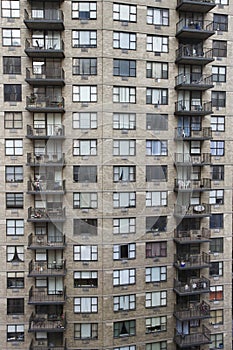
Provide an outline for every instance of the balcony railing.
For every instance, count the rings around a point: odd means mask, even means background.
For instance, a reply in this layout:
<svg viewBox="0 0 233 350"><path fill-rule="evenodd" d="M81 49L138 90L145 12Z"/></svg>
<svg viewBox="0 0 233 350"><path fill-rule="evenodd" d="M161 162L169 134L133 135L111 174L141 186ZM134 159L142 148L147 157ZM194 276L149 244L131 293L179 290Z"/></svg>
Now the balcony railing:
<svg viewBox="0 0 233 350"><path fill-rule="evenodd" d="M51 30L62 30L64 29L64 25L63 23L64 19L63 12L59 9L46 9L40 8L42 9L33 9L29 12L26 10L24 10L24 21L26 25L29 29L35 29L39 30L46 29L50 26Z"/></svg>
<svg viewBox="0 0 233 350"><path fill-rule="evenodd" d="M191 346L197 346L207 344L211 344L210 330L206 327L203 324L202 328L193 328L195 329L194 333L187 334L181 333L180 333L178 329L175 330L175 334L174 339L176 343L181 348L186 348L190 349Z"/></svg>
<svg viewBox="0 0 233 350"><path fill-rule="evenodd" d="M202 254L188 254L184 255L176 254L174 256L174 266L179 269L198 269L211 266L210 265L210 255L204 252L200 253Z"/></svg>
<svg viewBox="0 0 233 350"><path fill-rule="evenodd" d="M63 112L64 110L64 98L60 96L58 99L58 97L54 97L42 95L36 96L35 94L31 94L31 95L26 97L26 107L29 111L44 110Z"/></svg>
<svg viewBox="0 0 233 350"><path fill-rule="evenodd" d="M32 68L26 68L26 79L25 79L29 84L36 85L63 85L65 84L64 77L64 70L61 68L49 68L37 69L34 67Z"/></svg>
<svg viewBox="0 0 233 350"><path fill-rule="evenodd" d="M38 314L32 313L29 320L29 332L58 332L64 332L66 329L66 323L67 325L66 319L66 315L64 314L60 315L60 316L56 315Z"/></svg>
<svg viewBox="0 0 233 350"><path fill-rule="evenodd" d="M212 128L208 127L204 127L200 130L193 130L189 127L177 127L179 128L175 128L175 139L182 140L207 140L212 139Z"/></svg>
<svg viewBox="0 0 233 350"><path fill-rule="evenodd" d="M202 303L193 303L191 302L187 305L179 305L175 304L174 307L174 316L178 319L182 321L189 320L193 320L209 318L210 316L210 305L208 304L204 301L200 302Z"/></svg>
<svg viewBox="0 0 233 350"><path fill-rule="evenodd" d="M176 191L201 191L210 190L211 188L211 179L205 178L200 179L202 180L198 180L186 179L187 180L181 179L175 179L175 182L174 187Z"/></svg>
<svg viewBox="0 0 233 350"><path fill-rule="evenodd" d="M183 295L189 295L196 294L209 293L210 291L210 282L207 278L203 277L199 278L192 278L188 281L186 282L182 282L178 280L175 279L174 282L174 291L178 294L182 296Z"/></svg>
<svg viewBox="0 0 233 350"><path fill-rule="evenodd" d="M65 221L66 217L65 210L65 208L34 208L30 207L29 209L28 207L28 221L37 222L41 222L60 221Z"/></svg>
<svg viewBox="0 0 233 350"><path fill-rule="evenodd" d="M179 230L175 229L174 234L174 238L175 242L180 243L178 244L196 243L209 242L210 240L210 229L204 228L200 229L202 230Z"/></svg>
<svg viewBox="0 0 233 350"><path fill-rule="evenodd" d="M187 12L199 12L206 13L215 7L215 0L177 0L177 10L179 10Z"/></svg>
<svg viewBox="0 0 233 350"><path fill-rule="evenodd" d="M34 181L28 181L27 185L27 192L33 194L38 194L38 192L43 193L53 193L58 194L56 193L63 194L65 193L65 180L55 181L54 180L52 181L49 180L45 181L40 180L36 180Z"/></svg>
<svg viewBox="0 0 233 350"><path fill-rule="evenodd" d="M175 113L178 114L193 115L204 116L212 113L212 103L211 101L191 100L180 100L176 102L175 103Z"/></svg>
<svg viewBox="0 0 233 350"><path fill-rule="evenodd" d="M64 276L66 273L66 261L55 261L48 263L50 262L38 262L31 260L29 263L29 271L28 275L29 277L48 276Z"/></svg>
<svg viewBox="0 0 233 350"><path fill-rule="evenodd" d="M176 204L174 210L174 215L178 217L188 217L192 218L193 217L197 217L210 216L211 214L211 205L206 203L201 203L203 204L195 205L182 205Z"/></svg>
<svg viewBox="0 0 233 350"><path fill-rule="evenodd" d="M59 138L64 138L65 134L65 128L63 125L59 124L48 124L47 123L46 128L44 124L43 125L37 124L37 126L33 128L31 125L27 125L27 137L31 139L41 139L46 138L44 139L55 138L61 139Z"/></svg>
<svg viewBox="0 0 233 350"><path fill-rule="evenodd" d="M177 23L176 28L176 36L179 38L189 38L206 40L209 37L215 33L213 26L213 22L209 21L198 20L194 20L191 18L183 18Z"/></svg>
<svg viewBox="0 0 233 350"><path fill-rule="evenodd" d="M39 341L32 340L30 345L29 350L62 350L67 350L66 342L65 340L64 345L54 345L54 343L51 344L47 343L47 340L43 340ZM32 1L34 0L30 0Z"/></svg>
<svg viewBox="0 0 233 350"><path fill-rule="evenodd" d="M201 90L203 91L209 89L213 87L213 76L211 75L203 75L199 73L185 74L182 73L175 77L175 83L176 89L196 90Z"/></svg>
<svg viewBox="0 0 233 350"><path fill-rule="evenodd" d="M25 53L30 57L39 57L44 58L48 57L53 58L64 58L64 42L59 38L53 38L47 37L43 38L37 37L39 38L30 38L26 39L25 44Z"/></svg>
<svg viewBox="0 0 233 350"><path fill-rule="evenodd" d="M178 165L188 165L193 166L197 165L199 166L206 165L210 165L211 163L211 154L209 153L203 153L199 155L191 155L188 153L175 153L175 164Z"/></svg>
<svg viewBox="0 0 233 350"><path fill-rule="evenodd" d="M32 166L39 166L44 165L53 166L51 165L58 166L64 166L65 164L65 154L63 153L58 153L46 152L48 153L41 154L37 154L27 153L27 165Z"/></svg>
<svg viewBox="0 0 233 350"><path fill-rule="evenodd" d="M179 63L189 63L193 64L197 63L202 65L206 65L214 60L213 55L213 49L205 48L199 47L201 46L188 44L186 45L181 45L176 51L176 62Z"/></svg>
<svg viewBox="0 0 233 350"><path fill-rule="evenodd" d="M50 290L42 288L36 288L32 287L29 291L29 299L28 304L41 304L45 305L54 304L64 304L66 300L66 288L65 288L61 290Z"/></svg>
<svg viewBox="0 0 233 350"><path fill-rule="evenodd" d="M66 245L66 236L61 234L60 236L56 236L55 234L54 236L48 235L50 236L44 235L36 235L32 233L28 236L28 248L33 249L64 249Z"/></svg>

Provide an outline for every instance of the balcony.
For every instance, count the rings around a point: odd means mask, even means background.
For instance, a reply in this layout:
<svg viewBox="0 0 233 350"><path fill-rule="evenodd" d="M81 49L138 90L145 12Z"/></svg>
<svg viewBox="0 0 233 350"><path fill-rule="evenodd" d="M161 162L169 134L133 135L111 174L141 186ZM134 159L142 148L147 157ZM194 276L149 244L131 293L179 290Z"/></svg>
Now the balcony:
<svg viewBox="0 0 233 350"><path fill-rule="evenodd" d="M29 263L29 270L28 277L35 277L52 276L56 277L57 276L65 276L66 274L66 261L55 261L48 263L50 262L38 262L31 260Z"/></svg>
<svg viewBox="0 0 233 350"><path fill-rule="evenodd" d="M211 205L209 204L203 203L199 205L182 205L176 204L174 210L174 216L178 218L198 218L207 217L211 215Z"/></svg>
<svg viewBox="0 0 233 350"><path fill-rule="evenodd" d="M207 39L214 34L215 34L215 32L213 28L213 22L207 21L196 21L192 19L188 18L183 18L177 23L176 28L176 37L179 39L184 39L193 40L191 39L197 40L195 39L201 40L205 40Z"/></svg>
<svg viewBox="0 0 233 350"><path fill-rule="evenodd" d="M36 235L32 233L28 236L28 249L45 249L52 250L56 249L56 250L60 249L64 249L66 246L66 239L65 235L56 236L40 235Z"/></svg>
<svg viewBox="0 0 233 350"><path fill-rule="evenodd" d="M209 153L202 153L199 155L191 155L188 153L175 153L175 165L178 166L201 166L210 165L211 163L211 154Z"/></svg>
<svg viewBox="0 0 233 350"><path fill-rule="evenodd" d="M197 269L208 268L210 265L210 255L204 252L200 253L202 254L187 254L183 256L184 255L175 254L174 257L174 265L177 269L182 270L193 269Z"/></svg>
<svg viewBox="0 0 233 350"><path fill-rule="evenodd" d="M205 127L200 130L191 130L191 128L189 127L177 127L179 128L175 128L175 135L174 139L176 140L193 141L199 141L210 140L213 138L212 135L212 128L208 127Z"/></svg>
<svg viewBox="0 0 233 350"><path fill-rule="evenodd" d="M40 124L42 125L37 124L35 129L31 125L27 125L27 138L32 139L46 139L44 140L53 139L59 139L57 140L63 139L61 140L65 139L65 128L63 125L59 124L47 124L45 127L45 124Z"/></svg>
<svg viewBox="0 0 233 350"><path fill-rule="evenodd" d="M197 294L208 293L210 292L210 281L204 277L200 277L202 278L192 278L187 282L182 282L175 279L174 282L174 290L178 295L183 296L193 295Z"/></svg>
<svg viewBox="0 0 233 350"><path fill-rule="evenodd" d="M48 152L44 154L38 154L34 155L31 153L27 153L27 161L26 165L29 166L35 167L35 166L39 167L40 166L47 166L52 167L50 166L60 167L64 167L65 165L65 154L63 153L51 153Z"/></svg>
<svg viewBox="0 0 233 350"><path fill-rule="evenodd" d="M65 290L50 290L42 288L35 288L32 286L29 291L29 297L28 304L48 305L55 304L65 304L66 300L66 288L63 289Z"/></svg>
<svg viewBox="0 0 233 350"><path fill-rule="evenodd" d="M51 345L47 343L47 340L43 341L36 341L32 340L30 345L29 350L61 350L67 350L66 344L66 340L64 344L65 345L54 345L54 343L51 349ZM32 1L34 0L30 0Z"/></svg>
<svg viewBox="0 0 233 350"><path fill-rule="evenodd" d="M64 42L60 39L47 38L43 39L33 39L29 38L31 39L26 39L25 44L25 53L29 56L27 57L36 58L63 58L65 57L64 48Z"/></svg>
<svg viewBox="0 0 233 350"><path fill-rule="evenodd" d="M65 180L55 181L42 181L37 180L35 181L28 181L27 186L27 193L30 194L40 194L38 193L45 194L65 194Z"/></svg>
<svg viewBox="0 0 233 350"><path fill-rule="evenodd" d="M64 86L65 84L65 80L64 75L65 77L64 70L61 68L57 69L48 68L50 69L44 69L40 71L36 72L35 68L26 68L26 77L25 81L29 84L33 86L35 85L38 86L45 86L47 85L52 86L50 85L57 86Z"/></svg>
<svg viewBox="0 0 233 350"><path fill-rule="evenodd" d="M64 332L66 329L67 322L66 321L66 315L62 315L60 316L56 315L40 314L36 314L32 313L29 320L29 327L28 332L43 332Z"/></svg>
<svg viewBox="0 0 233 350"><path fill-rule="evenodd" d="M174 187L174 191L178 192L190 192L197 191L201 192L203 191L207 191L211 189L211 179L205 178L200 179L202 180L197 180L185 179L187 180L181 179L175 179Z"/></svg>
<svg viewBox="0 0 233 350"><path fill-rule="evenodd" d="M201 230L188 230L184 231L180 230L174 230L174 241L178 244L191 244L195 243L196 244L200 244L206 242L210 242L210 230L206 228L202 228Z"/></svg>
<svg viewBox="0 0 233 350"><path fill-rule="evenodd" d="M212 107L212 103L211 101L191 100L180 100L176 102L175 103L175 115L184 116L205 116L213 113Z"/></svg>
<svg viewBox="0 0 233 350"><path fill-rule="evenodd" d="M203 301L200 303L195 303L191 302L186 305L179 305L175 304L174 307L174 315L177 319L181 321L198 320L205 319L210 317L210 305Z"/></svg>
<svg viewBox="0 0 233 350"><path fill-rule="evenodd" d="M40 8L42 9L32 10L30 13L26 10L24 10L24 22L28 29L33 30L47 30L48 28L51 30L64 30L64 19L63 12L59 9L46 9Z"/></svg>
<svg viewBox="0 0 233 350"><path fill-rule="evenodd" d="M206 65L211 62L214 61L213 54L213 49L211 49L205 48L207 49L200 48L196 45L187 44L187 45L182 44L176 51L176 61L174 61L178 64L187 64L202 65L202 66Z"/></svg>
<svg viewBox="0 0 233 350"><path fill-rule="evenodd" d="M52 208L48 209L42 208L34 208L30 207L29 209L28 207L28 217L27 221L30 222L64 222L66 219L65 208Z"/></svg>
<svg viewBox="0 0 233 350"><path fill-rule="evenodd" d="M26 109L31 112L39 112L50 113L48 112L55 113L64 113L64 98L62 97L51 97L44 95L36 96L32 93L31 95L26 97Z"/></svg>
<svg viewBox="0 0 233 350"><path fill-rule="evenodd" d="M213 80L213 76L211 75L202 75L199 73L185 74L185 75L182 73L175 77L175 86L176 90L194 90L205 91L209 89L214 87Z"/></svg>
<svg viewBox="0 0 233 350"><path fill-rule="evenodd" d="M192 12L196 12L207 13L208 12L215 7L215 0L177 0L177 5L176 10L179 11Z"/></svg>
<svg viewBox="0 0 233 350"><path fill-rule="evenodd" d="M210 344L212 343L210 335L210 330L206 327L203 324L202 328L194 328L194 333L187 334L181 333L176 329L175 332L174 340L177 345L181 348L191 349L191 347L204 345L205 344Z"/></svg>

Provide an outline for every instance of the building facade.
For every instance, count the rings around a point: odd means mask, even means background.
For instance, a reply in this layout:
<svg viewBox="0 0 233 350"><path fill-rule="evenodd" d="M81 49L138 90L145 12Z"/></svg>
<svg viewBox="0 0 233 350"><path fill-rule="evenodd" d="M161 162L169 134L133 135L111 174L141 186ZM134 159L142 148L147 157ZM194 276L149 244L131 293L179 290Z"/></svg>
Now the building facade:
<svg viewBox="0 0 233 350"><path fill-rule="evenodd" d="M1 160L1 205L0 214L1 230L0 243L1 253L0 328L2 337L1 349L34 350L179 350L232 349L232 131L233 21L233 5L230 0L199 0L99 1L53 0L47 1L1 0L1 113L0 142Z"/></svg>

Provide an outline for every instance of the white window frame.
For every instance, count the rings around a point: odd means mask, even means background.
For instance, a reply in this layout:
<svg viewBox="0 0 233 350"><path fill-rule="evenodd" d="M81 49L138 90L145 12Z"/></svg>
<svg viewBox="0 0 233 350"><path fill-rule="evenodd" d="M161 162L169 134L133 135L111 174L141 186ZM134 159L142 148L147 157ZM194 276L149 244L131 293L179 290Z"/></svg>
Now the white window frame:
<svg viewBox="0 0 233 350"><path fill-rule="evenodd" d="M209 195L209 204L214 205L220 205L224 204L224 190L222 189L213 189L215 190L210 190Z"/></svg>
<svg viewBox="0 0 233 350"><path fill-rule="evenodd" d="M75 288L86 288L84 287L91 288L97 288L98 286L98 272L96 271L75 271L74 274L74 283L75 285L75 280L88 280L90 281L89 284L85 284L79 283L81 284L73 287ZM92 284L91 282L92 280L96 280L97 282L96 284Z"/></svg>
<svg viewBox="0 0 233 350"><path fill-rule="evenodd" d="M166 140L146 140L146 155L149 156L167 156L168 152L168 141Z"/></svg>
<svg viewBox="0 0 233 350"><path fill-rule="evenodd" d="M167 331L167 316L156 316L158 317L153 317L147 318L145 319L146 333L147 334L152 333L156 333L160 332Z"/></svg>
<svg viewBox="0 0 233 350"><path fill-rule="evenodd" d="M74 112L73 115L73 129L86 129L84 130L93 129L97 129L97 113L95 112Z"/></svg>
<svg viewBox="0 0 233 350"><path fill-rule="evenodd" d="M79 140L74 140L73 143L73 155L76 156L96 156L97 154L97 140L95 139L81 139Z"/></svg>
<svg viewBox="0 0 233 350"><path fill-rule="evenodd" d="M113 113L113 129L128 130L135 130L136 128L136 114L134 113Z"/></svg>
<svg viewBox="0 0 233 350"><path fill-rule="evenodd" d="M136 280L136 270L133 268L130 269L114 270L113 271L113 286L117 286L130 285L135 284Z"/></svg>
<svg viewBox="0 0 233 350"><path fill-rule="evenodd" d="M113 182L135 182L136 176L136 166L113 166Z"/></svg>
<svg viewBox="0 0 233 350"><path fill-rule="evenodd" d="M136 152L136 141L131 139L132 140L119 139L121 140L113 140L113 155L116 156L135 156Z"/></svg>
<svg viewBox="0 0 233 350"><path fill-rule="evenodd" d="M113 260L122 260L135 259L136 257L136 244L134 243L127 243L125 244L117 244L113 245ZM122 249L127 250L127 256L122 256Z"/></svg>
<svg viewBox="0 0 233 350"><path fill-rule="evenodd" d="M168 26L169 24L169 9L159 8L147 7L147 24L150 24L160 26Z"/></svg>
<svg viewBox="0 0 233 350"><path fill-rule="evenodd" d="M224 132L225 130L225 116L212 115L211 118L211 127L212 131L217 132L215 131L220 132Z"/></svg>
<svg viewBox="0 0 233 350"><path fill-rule="evenodd" d="M146 292L145 295L145 306L146 308L157 307L165 307L167 304L167 291L155 291L153 292Z"/></svg>
<svg viewBox="0 0 233 350"><path fill-rule="evenodd" d="M74 261L97 261L98 259L98 246L96 245L74 245Z"/></svg>
<svg viewBox="0 0 233 350"><path fill-rule="evenodd" d="M114 192L113 195L113 207L116 208L135 208L136 206L136 192Z"/></svg>
<svg viewBox="0 0 233 350"><path fill-rule="evenodd" d="M97 4L96 2L88 1L72 1L72 19L89 20L95 20L97 17ZM83 16L82 17L82 13L84 13L87 15ZM81 12L81 16L80 14Z"/></svg>
<svg viewBox="0 0 233 350"><path fill-rule="evenodd" d="M89 86L91 85L74 85L73 88L73 102L89 103L93 103L97 102L97 86L95 85Z"/></svg>
<svg viewBox="0 0 233 350"><path fill-rule="evenodd" d="M20 46L21 44L21 38L20 29L13 29L7 28L3 29L2 30L2 45L5 46Z"/></svg>
<svg viewBox="0 0 233 350"><path fill-rule="evenodd" d="M11 262L15 255L15 251L19 260L16 261L23 262L24 262L24 257L25 259L24 252L24 246L7 246L6 249L7 258L7 262Z"/></svg>
<svg viewBox="0 0 233 350"><path fill-rule="evenodd" d="M113 86L113 103L128 103L135 104L136 102L136 87L129 87L117 86Z"/></svg>
<svg viewBox="0 0 233 350"><path fill-rule="evenodd" d="M136 5L122 4L117 3L113 3L113 20L117 21L128 22L136 22L137 18L137 7Z"/></svg>
<svg viewBox="0 0 233 350"><path fill-rule="evenodd" d="M114 218L113 221L113 234L135 234L136 232L136 218L132 217L130 218Z"/></svg>
<svg viewBox="0 0 233 350"><path fill-rule="evenodd" d="M18 0L8 0L6 1L2 1L2 5L1 7L2 13L2 17L5 18L19 18L20 16L20 1Z"/></svg>
<svg viewBox="0 0 233 350"><path fill-rule="evenodd" d="M165 266L155 266L151 267L146 267L145 270L145 282L148 283L155 282L153 283L160 282L165 282L167 279L167 267Z"/></svg>
<svg viewBox="0 0 233 350"><path fill-rule="evenodd" d="M23 236L24 234L24 219L7 219L6 222L6 235L9 236Z"/></svg>
<svg viewBox="0 0 233 350"><path fill-rule="evenodd" d="M158 207L163 207L167 206L167 198L168 196L167 191L147 191L146 194L146 207L155 207L160 206Z"/></svg>
<svg viewBox="0 0 233 350"><path fill-rule="evenodd" d="M23 140L21 139L6 139L5 142L5 155L8 156L19 156L23 155Z"/></svg>
<svg viewBox="0 0 233 350"><path fill-rule="evenodd" d="M114 296L113 299L113 311L115 312L122 311L126 311L135 310L136 308L136 295L134 294L130 294L128 295L124 295Z"/></svg>
<svg viewBox="0 0 233 350"><path fill-rule="evenodd" d="M83 209L96 209L98 206L98 197L97 192L74 192L73 195L73 204L74 208Z"/></svg>
<svg viewBox="0 0 233 350"><path fill-rule="evenodd" d="M149 52L168 53L169 51L169 37L167 36L149 35L147 35L147 51Z"/></svg>
<svg viewBox="0 0 233 350"><path fill-rule="evenodd" d="M74 313L97 313L98 311L98 298L96 297L75 297L74 300Z"/></svg>
<svg viewBox="0 0 233 350"><path fill-rule="evenodd" d="M113 48L117 49L128 50L136 50L136 37L137 39L136 33L122 32L113 32Z"/></svg>
<svg viewBox="0 0 233 350"><path fill-rule="evenodd" d="M72 47L83 48L96 48L97 46L97 31L95 30L73 30L72 35Z"/></svg>

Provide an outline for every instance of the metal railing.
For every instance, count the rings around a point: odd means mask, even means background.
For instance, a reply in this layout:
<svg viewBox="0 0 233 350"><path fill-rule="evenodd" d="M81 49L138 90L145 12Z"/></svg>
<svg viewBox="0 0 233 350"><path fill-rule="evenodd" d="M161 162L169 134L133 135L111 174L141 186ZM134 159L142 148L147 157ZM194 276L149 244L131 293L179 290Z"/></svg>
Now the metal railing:
<svg viewBox="0 0 233 350"><path fill-rule="evenodd" d="M26 68L26 79L35 79L37 80L42 79L63 80L64 80L64 70L61 68L45 68L41 69L41 67L38 68L34 67L32 68Z"/></svg>
<svg viewBox="0 0 233 350"><path fill-rule="evenodd" d="M203 203L199 205L184 205L176 204L174 210L174 214L180 216L189 216L206 215L210 215L211 213L211 205L206 203Z"/></svg>
<svg viewBox="0 0 233 350"><path fill-rule="evenodd" d="M65 260L49 262L39 262L32 260L29 263L29 276L47 276L54 275L52 276L61 275L65 275L66 273L66 262Z"/></svg>
<svg viewBox="0 0 233 350"><path fill-rule="evenodd" d="M186 138L198 138L202 139L205 138L209 139L212 138L212 128L208 127L204 127L199 130L193 130L189 127L179 127L175 128L175 138L185 139Z"/></svg>
<svg viewBox="0 0 233 350"><path fill-rule="evenodd" d="M191 165L198 164L210 164L211 162L211 154L209 153L202 153L199 155L191 155L188 153L175 153L175 163L178 164L178 163L183 164L187 164Z"/></svg>
<svg viewBox="0 0 233 350"><path fill-rule="evenodd" d="M213 31L213 21L198 20L194 20L190 18L182 18L176 25L176 32L178 32L182 30L194 30L198 32L199 31L205 31L210 32L208 31Z"/></svg>
<svg viewBox="0 0 233 350"><path fill-rule="evenodd" d="M64 137L65 133L65 128L63 125L59 124L47 124L46 126L43 124L37 124L36 127L32 127L31 125L27 125L27 136L30 137L57 137L61 136Z"/></svg>
<svg viewBox="0 0 233 350"><path fill-rule="evenodd" d="M46 192L55 191L53 192L61 191L65 191L65 180L56 181L54 180L50 180L44 181L40 180L36 180L34 181L28 181L27 186L28 193L29 192L36 192L34 193L42 192Z"/></svg>
<svg viewBox="0 0 233 350"><path fill-rule="evenodd" d="M64 19L63 11L62 11L59 9L46 9L40 8L42 9L34 9L29 12L26 10L24 10L24 18L27 22L27 20L48 21L63 21Z"/></svg>
<svg viewBox="0 0 233 350"><path fill-rule="evenodd" d="M44 95L39 95L31 94L30 96L26 96L26 107L31 108L38 108L36 109L46 108L63 109L64 107L64 98L60 96L59 98L57 97L48 96Z"/></svg>
<svg viewBox="0 0 233 350"><path fill-rule="evenodd" d="M48 164L64 165L65 163L65 154L63 153L57 153L48 152L44 153L38 154L27 153L27 164L31 165L35 165Z"/></svg>
<svg viewBox="0 0 233 350"><path fill-rule="evenodd" d="M40 50L39 51L41 52L49 50L50 52L53 51L58 51L56 50L63 51L64 49L64 43L62 39L58 38L46 38L48 37L43 38L37 37L39 38L27 38L25 42L25 50L36 51Z"/></svg>
<svg viewBox="0 0 233 350"><path fill-rule="evenodd" d="M180 241L181 242L193 241L198 240L203 240L205 241L210 239L211 232L210 229L205 228L203 227L202 229L198 230L179 230L175 229L174 232L174 238Z"/></svg>
<svg viewBox="0 0 233 350"><path fill-rule="evenodd" d="M204 252L200 253L202 254L188 254L184 255L174 254L174 262L177 267L185 268L189 268L202 266L207 265L207 267L210 263L210 255Z"/></svg>
<svg viewBox="0 0 233 350"><path fill-rule="evenodd" d="M187 113L187 112L191 113L195 112L196 113L203 113L203 112L207 113L211 113L212 111L212 101L204 101L198 100L200 101L184 100L180 100L176 102L175 103L175 111L178 112L183 112Z"/></svg>
<svg viewBox="0 0 233 350"><path fill-rule="evenodd" d="M181 45L176 51L176 59L184 58L192 58L205 59L212 60L213 58L213 49L205 48L200 47L196 45L186 44L188 45Z"/></svg>
<svg viewBox="0 0 233 350"><path fill-rule="evenodd" d="M28 210L28 219L42 220L40 221L47 220L62 219L64 220L66 216L65 215L65 208L59 207L61 208L35 208L29 207Z"/></svg>
<svg viewBox="0 0 233 350"><path fill-rule="evenodd" d="M181 294L190 294L195 293L193 294L200 293L205 293L210 291L210 282L207 278L203 277L199 278L192 278L188 281L186 282L182 282L176 279L174 279L174 290Z"/></svg>
<svg viewBox="0 0 233 350"><path fill-rule="evenodd" d="M65 331L67 323L66 318L66 314L59 315L39 314L32 313L29 320L29 332L32 331L45 331L60 332Z"/></svg>
<svg viewBox="0 0 233 350"><path fill-rule="evenodd" d="M175 179L174 182L175 182L174 185L175 189L180 190L196 190L211 189L211 179L205 178L200 179L202 180L198 180L186 179L187 180L181 179Z"/></svg>
<svg viewBox="0 0 233 350"><path fill-rule="evenodd" d="M202 328L196 329L195 328L195 333L186 334L182 333L177 329L175 329L175 333L174 338L175 341L179 346L184 347L195 345L195 344L198 345L211 343L210 332L210 330L206 327L203 324Z"/></svg>
<svg viewBox="0 0 233 350"><path fill-rule="evenodd" d="M189 305L183 304L179 305L175 304L174 307L174 314L177 318L185 320L193 319L206 318L210 317L210 305L208 304L204 301L200 302L202 303L196 303L190 302Z"/></svg>
<svg viewBox="0 0 233 350"><path fill-rule="evenodd" d="M43 235L35 235L34 233L30 233L28 237L28 247L38 247L42 248L47 247L54 247L55 250L58 247L65 247L66 243L66 236L62 234L58 235L50 235L48 236L47 234Z"/></svg>
<svg viewBox="0 0 233 350"><path fill-rule="evenodd" d="M212 73L211 75L204 74L203 76L201 73L194 73L184 74L182 73L175 77L175 85L184 85L182 86L188 85L192 85L209 86L213 86L213 77Z"/></svg>
<svg viewBox="0 0 233 350"><path fill-rule="evenodd" d="M50 290L42 288L38 288L36 289L32 286L29 291L29 303L64 303L66 299L66 288L65 288L61 290Z"/></svg>

